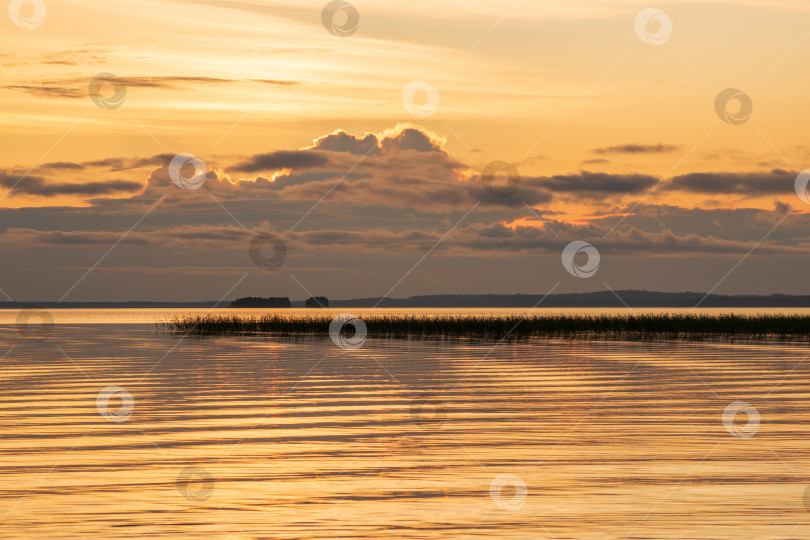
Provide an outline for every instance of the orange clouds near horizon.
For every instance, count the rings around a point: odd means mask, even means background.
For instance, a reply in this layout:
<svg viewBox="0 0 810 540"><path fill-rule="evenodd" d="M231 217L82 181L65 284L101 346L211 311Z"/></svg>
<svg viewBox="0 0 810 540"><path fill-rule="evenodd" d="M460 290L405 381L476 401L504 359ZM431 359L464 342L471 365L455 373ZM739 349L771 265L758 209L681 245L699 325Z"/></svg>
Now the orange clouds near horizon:
<svg viewBox="0 0 810 540"><path fill-rule="evenodd" d="M139 252L137 265L121 251L118 273L137 266L189 267L171 259L179 253L204 268L214 265L211 250L236 257L224 266L240 268L245 239L264 230L288 239L295 267L323 285L340 282L332 273L360 272L373 282L384 281L398 257L416 257L428 250L438 258L433 276L453 276L462 260L473 257L485 267L509 259L511 272L528 272L534 257L557 257L566 241L586 241L601 248L607 262L639 257L639 280L617 270L616 280L676 283L689 273L688 289L700 289L702 268L727 268L727 258L747 254L799 257L807 241L802 232L809 199L800 174L810 162L803 93L808 77L803 62L810 46L803 20L805 4L793 1L683 2L657 10L608 0L563 4L556 2L416 2L409 4L350 2L120 2L113 5L77 1L65 4L36 0L11 13L0 33L4 126L0 133L0 211L4 217L0 243L21 258L9 260L21 289L34 287L24 276L52 266L74 273L89 265L66 252L72 244L90 252L119 234L121 247L162 246L171 253ZM474 270L466 286L485 289L495 270ZM690 267L677 273L656 266L662 257ZM413 291L440 285L417 273ZM775 288L750 276L743 286L769 290ZM786 271L791 288L802 287L794 273ZM599 282L575 282L570 287L600 287ZM354 262L346 253L353 248L362 260Z"/></svg>

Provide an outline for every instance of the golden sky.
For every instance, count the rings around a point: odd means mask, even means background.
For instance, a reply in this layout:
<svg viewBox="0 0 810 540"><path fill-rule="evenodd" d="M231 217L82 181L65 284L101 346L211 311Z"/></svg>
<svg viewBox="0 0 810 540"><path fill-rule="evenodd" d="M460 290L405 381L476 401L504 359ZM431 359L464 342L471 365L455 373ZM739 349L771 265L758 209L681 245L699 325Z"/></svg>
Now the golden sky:
<svg viewBox="0 0 810 540"><path fill-rule="evenodd" d="M529 187L535 179L551 196L532 195L514 214L491 216L493 225L542 227L538 214L565 227L597 227L649 207L694 211L804 211L805 204L791 188L793 178L810 163L810 147L805 144L810 116L807 106L810 5L800 0L759 1L665 2L649 13L649 4L629 1L471 1L351 2L330 19L338 30L357 21L357 30L330 32L323 22L323 1L105 1L13 1L0 31L3 116L1 167L7 192L0 206L11 209L101 206L94 198L129 200L153 179L162 157L186 152L204 160L215 183L290 176L284 200L316 201L325 196L317 182L340 178L353 165L307 176L281 158L268 167L239 167L259 155L320 147L313 141L340 130L360 138L374 132L382 140L411 126L437 144L442 158L422 164L422 170L443 170L450 187L474 179L487 164L496 160L514 164ZM728 88L739 89L753 105L751 116L735 125L721 120L715 101ZM98 75L112 75L127 92L118 108L102 108L89 96L89 84ZM723 235L708 229L682 230L658 217L659 232L715 238ZM243 226L287 230L271 218L245 215ZM48 221L47 229L77 232L79 224ZM439 223L452 224L454 208L433 210ZM758 229L747 239L740 225L729 242L759 241ZM371 226L343 221L323 225L330 230ZM368 196L373 205L399 207L394 201ZM777 222L777 214L748 220L767 225ZM101 99L111 99L113 87L101 86ZM731 100L725 110L733 117L740 102ZM631 187L605 187L617 181L636 183ZM355 173L383 158L371 156ZM415 201L412 214L427 211ZM395 141L398 151L413 150ZM127 230L120 222L110 232Z"/></svg>
<svg viewBox="0 0 810 540"><path fill-rule="evenodd" d="M543 155L543 159L522 164L527 173L562 173L577 170L593 149L628 143L663 143L691 148L713 127L716 131L684 166L684 170L714 168L746 170L766 159L787 166L758 130L790 160L808 159L799 143L807 109L802 104L808 76L806 71L808 6L801 2L671 2L663 8L674 23L671 38L661 46L645 44L634 32L633 20L646 3L589 0L574 2L353 2L361 18L357 32L346 38L326 33L319 17L324 2L49 2L42 26L26 31L6 21L3 42L4 166L34 163L79 120L72 132L49 153L48 159L81 161L121 154L147 155L180 146L198 154L237 154L306 146L315 137L338 128L357 132L376 131L413 118L401 104L401 90L411 80L424 80L438 88L441 99L437 112L420 123L448 137L448 149L458 156L474 148L480 161L499 159L519 163ZM82 92L93 75L104 72L127 78L169 78L163 88L129 88L124 106L111 112L97 107ZM717 123L713 108L715 94L727 87L739 88L753 97L755 114L744 128ZM617 160L613 169L663 175L680 158L678 154ZM24 86L64 86L78 92L74 99L60 99L57 94L8 88ZM752 155L746 160L729 158L710 161L703 154L732 149ZM253 80L285 81L295 85L277 86Z"/></svg>

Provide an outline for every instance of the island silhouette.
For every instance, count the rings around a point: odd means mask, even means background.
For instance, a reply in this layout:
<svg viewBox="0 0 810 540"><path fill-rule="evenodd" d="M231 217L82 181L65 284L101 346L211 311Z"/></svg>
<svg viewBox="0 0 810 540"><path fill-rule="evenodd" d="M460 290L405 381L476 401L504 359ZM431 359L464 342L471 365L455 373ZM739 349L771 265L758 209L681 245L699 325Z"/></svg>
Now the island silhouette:
<svg viewBox="0 0 810 540"><path fill-rule="evenodd" d="M0 302L0 309L17 309L33 307L48 309L82 309L209 308L237 307L242 308L356 308L528 308L536 307L543 308L691 308L695 307L712 308L810 308L810 295L790 295L782 294L760 295L724 295L693 292L661 292L638 290L618 290L579 293L541 294L456 294L422 295L405 298L373 297L338 300L332 300L323 296L311 297L306 300L292 300L288 297L242 297L231 302L227 301L175 302L169 301L87 302Z"/></svg>

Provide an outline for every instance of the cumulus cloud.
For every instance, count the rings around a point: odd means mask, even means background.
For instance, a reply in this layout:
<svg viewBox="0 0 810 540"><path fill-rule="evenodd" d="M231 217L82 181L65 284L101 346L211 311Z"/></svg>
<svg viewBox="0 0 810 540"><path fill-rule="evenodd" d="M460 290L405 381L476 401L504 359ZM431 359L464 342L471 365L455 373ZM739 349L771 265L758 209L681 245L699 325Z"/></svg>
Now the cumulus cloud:
<svg viewBox="0 0 810 540"><path fill-rule="evenodd" d="M408 150L413 150L419 152L443 152L443 147L444 141L439 139L436 134L425 130L412 127L405 127L385 134L380 142L380 146L383 152L392 152Z"/></svg>
<svg viewBox="0 0 810 540"><path fill-rule="evenodd" d="M423 127L404 125L381 133L353 134L338 130L316 139L308 148L275 151L245 156L204 156L208 168L205 184L197 191L183 191L169 179L168 166L174 154L126 158L107 158L75 163L60 160L40 166L19 184L12 195L35 197L73 196L91 203L78 214L64 208L2 210L4 227L0 240L5 249L21 251L38 246L50 249L92 249L112 245L158 200L162 200L144 223L130 234L122 244L147 247L157 253L165 250L244 254L254 233L271 230L285 238L291 253L316 257L321 253L418 254L437 246L436 255L462 256L558 254L566 242L577 239L592 241L604 255L655 256L745 255L789 209L784 203L772 211L753 208L707 209L636 203L639 195L655 187L660 179L647 175L582 171L571 174L522 178L514 194L505 197L488 191L481 181L481 171L455 159L446 149L444 140ZM661 184L665 189L700 194L765 194L792 193L793 173L775 170L763 173L695 173L682 175ZM756 249L756 254L802 254L806 249L810 216L794 215ZM611 201L600 207L607 217L592 216L566 221L552 204L595 199ZM8 188L20 178L16 171L7 171L0 176L0 185ZM464 219L442 242L438 242L463 215ZM307 214L306 223L290 231ZM612 230L622 215L622 226Z"/></svg>
<svg viewBox="0 0 810 540"><path fill-rule="evenodd" d="M551 201L551 193L541 183L530 179L520 185L518 195L511 197L499 196L487 190L481 180L481 173L454 159L444 148L444 140L428 130L409 125L402 125L379 134L353 135L343 131L337 131L315 140L312 146L304 149L277 151L250 156L233 163L210 163L205 185L194 194L182 194L187 198L202 195L212 195L229 199L262 198L278 201L322 201L326 205L333 204L413 209L417 211L448 213L479 205L485 208L516 208L528 204L542 204ZM171 157L164 155L164 163L150 174L143 197L157 197L168 191L174 200L181 200L169 177L168 166Z"/></svg>
<svg viewBox="0 0 810 540"><path fill-rule="evenodd" d="M389 154L409 150L420 152L444 152L443 146L445 141L436 134L426 129L408 124L402 124L391 130L387 130L381 134L367 133L362 136L353 135L342 130L338 130L315 140L312 148L340 152L347 152L358 155L374 155Z"/></svg>
<svg viewBox="0 0 810 540"><path fill-rule="evenodd" d="M380 154L379 140L376 134L369 133L362 137L357 137L342 130L338 130L315 140L312 147L321 150L340 152L348 152L356 155L375 154Z"/></svg>
<svg viewBox="0 0 810 540"><path fill-rule="evenodd" d="M626 173L615 174L587 171L549 176L523 177L512 196L500 196L486 189L481 178L482 171L457 160L446 150L444 139L426 128L406 124L378 133L353 134L340 129L315 139L312 145L302 149L278 150L240 157L202 157L209 167L205 185L195 193L179 190L169 178L168 164L175 155L169 153L146 157L106 158L83 162L58 161L42 165L14 190L17 196L26 195L44 197L61 195L93 198L97 205L106 197L157 198L167 194L170 204L182 204L212 195L230 200L259 200L314 203L358 207L408 208L420 212L445 214L468 209L477 204L483 210L502 212L532 207L546 207L555 202L562 204L584 200L609 199L615 208L602 211L621 212L622 203L632 206L636 198L661 184L662 190L708 195L733 194L748 196L791 194L796 173L778 169L756 173L690 173L665 181L649 175ZM0 184L9 188L17 171L12 170ZM516 218L505 214L499 220ZM623 145L624 150L637 145Z"/></svg>

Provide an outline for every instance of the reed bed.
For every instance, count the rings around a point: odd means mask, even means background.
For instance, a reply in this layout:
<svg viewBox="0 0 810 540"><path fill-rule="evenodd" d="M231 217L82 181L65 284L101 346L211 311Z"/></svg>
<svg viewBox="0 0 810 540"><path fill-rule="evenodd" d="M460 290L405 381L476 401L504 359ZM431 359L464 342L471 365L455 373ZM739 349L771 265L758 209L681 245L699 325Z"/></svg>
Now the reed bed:
<svg viewBox="0 0 810 540"><path fill-rule="evenodd" d="M810 339L810 315L662 314L619 315L615 314L587 315L554 314L521 316L471 315L442 315L438 316L374 314L366 316L359 315L368 328L368 337L397 338L466 338L489 339L553 338L658 339L700 339L723 338L758 339ZM246 335L255 334L328 336L332 316L286 316L279 313L259 316L215 316L177 318L160 324L160 329L167 332L197 335ZM343 329L350 335L355 328L347 324Z"/></svg>

